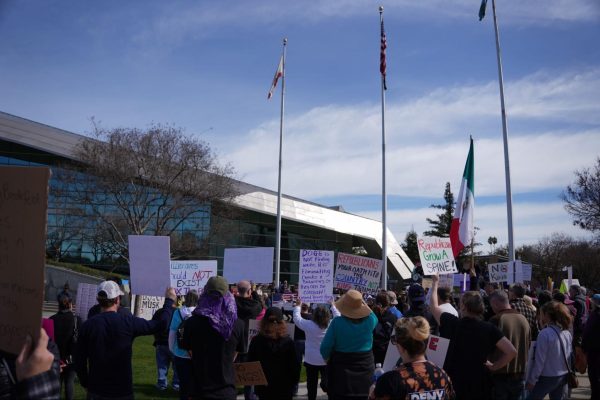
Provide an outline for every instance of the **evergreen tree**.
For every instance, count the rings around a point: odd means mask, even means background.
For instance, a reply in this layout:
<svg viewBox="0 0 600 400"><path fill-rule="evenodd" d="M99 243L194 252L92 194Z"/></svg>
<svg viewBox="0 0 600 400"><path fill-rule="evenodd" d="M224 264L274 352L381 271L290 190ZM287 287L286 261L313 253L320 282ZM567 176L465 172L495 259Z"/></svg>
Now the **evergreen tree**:
<svg viewBox="0 0 600 400"><path fill-rule="evenodd" d="M413 227L411 231L407 232L404 242L401 245L402 248L411 261L415 263L419 261L419 257L417 241L417 234Z"/></svg>
<svg viewBox="0 0 600 400"><path fill-rule="evenodd" d="M430 225L431 229L422 233L426 236L449 237L453 216L455 207L454 196L451 190L450 184L448 181L445 186L444 197L445 204L437 205L433 204L429 207L444 211L437 215L437 219L425 218Z"/></svg>

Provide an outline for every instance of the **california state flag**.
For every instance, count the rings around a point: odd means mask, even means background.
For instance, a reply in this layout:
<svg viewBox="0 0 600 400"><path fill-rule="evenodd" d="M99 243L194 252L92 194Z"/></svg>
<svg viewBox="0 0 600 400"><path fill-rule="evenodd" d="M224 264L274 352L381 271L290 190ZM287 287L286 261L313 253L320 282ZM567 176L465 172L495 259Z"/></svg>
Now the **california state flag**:
<svg viewBox="0 0 600 400"><path fill-rule="evenodd" d="M473 141L471 137L469 151L463 174L460 190L451 226L450 236L454 257L456 258L461 250L470 245L473 238L474 185L474 170Z"/></svg>

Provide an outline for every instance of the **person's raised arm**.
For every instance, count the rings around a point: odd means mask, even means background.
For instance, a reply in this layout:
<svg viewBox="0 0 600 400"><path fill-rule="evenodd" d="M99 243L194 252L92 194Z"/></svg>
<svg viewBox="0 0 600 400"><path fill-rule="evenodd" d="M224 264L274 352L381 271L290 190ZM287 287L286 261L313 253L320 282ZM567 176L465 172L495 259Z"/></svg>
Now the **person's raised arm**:
<svg viewBox="0 0 600 400"><path fill-rule="evenodd" d="M502 354L497 360L493 363L488 360L485 364L487 368L491 371L495 371L504 367L513 359L517 356L517 351L513 345L506 337L502 337L496 344L496 348L500 350Z"/></svg>
<svg viewBox="0 0 600 400"><path fill-rule="evenodd" d="M296 304L293 310L293 321L296 326L300 329L304 331L309 327L307 326L311 323L309 320L302 318L301 313L301 300L298 298L295 304Z"/></svg>
<svg viewBox="0 0 600 400"><path fill-rule="evenodd" d="M437 292L439 284L439 277L437 273L431 276L432 282L432 286L430 290L431 294L431 302L430 306L431 312L435 319L438 324L441 325L440 321L443 310L439 306L439 301Z"/></svg>

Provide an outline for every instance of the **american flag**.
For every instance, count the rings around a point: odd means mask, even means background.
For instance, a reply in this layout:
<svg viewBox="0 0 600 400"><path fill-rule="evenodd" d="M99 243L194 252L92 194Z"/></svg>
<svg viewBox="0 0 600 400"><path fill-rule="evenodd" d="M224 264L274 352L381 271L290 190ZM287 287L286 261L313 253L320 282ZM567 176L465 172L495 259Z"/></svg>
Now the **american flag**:
<svg viewBox="0 0 600 400"><path fill-rule="evenodd" d="M381 25L381 41L380 64L380 71L382 75L383 83L384 90L387 90L386 79L386 54L387 42L384 27L383 19L382 18Z"/></svg>
<svg viewBox="0 0 600 400"><path fill-rule="evenodd" d="M268 93L268 99L271 99L272 96L277 84L280 77L282 77L283 73L283 56L281 56L279 64L274 77L272 83L271 87Z"/></svg>

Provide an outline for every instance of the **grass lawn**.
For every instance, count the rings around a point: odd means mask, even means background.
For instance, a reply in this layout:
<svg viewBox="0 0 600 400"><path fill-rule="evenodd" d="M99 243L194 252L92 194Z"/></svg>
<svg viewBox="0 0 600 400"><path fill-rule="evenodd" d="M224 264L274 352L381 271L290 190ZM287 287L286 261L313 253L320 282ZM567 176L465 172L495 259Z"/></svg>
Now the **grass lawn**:
<svg viewBox="0 0 600 400"><path fill-rule="evenodd" d="M166 391L158 391L155 386L157 377L155 354L155 349L152 345L153 341L153 335L136 338L133 345L133 389L136 400L148 399L178 399L178 393L169 387ZM85 399L86 393L76 380L74 399ZM304 367L301 372L301 381L305 382L306 378ZM172 374L171 368L169 374L169 383L171 382Z"/></svg>

